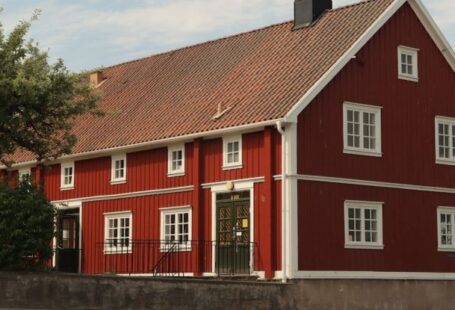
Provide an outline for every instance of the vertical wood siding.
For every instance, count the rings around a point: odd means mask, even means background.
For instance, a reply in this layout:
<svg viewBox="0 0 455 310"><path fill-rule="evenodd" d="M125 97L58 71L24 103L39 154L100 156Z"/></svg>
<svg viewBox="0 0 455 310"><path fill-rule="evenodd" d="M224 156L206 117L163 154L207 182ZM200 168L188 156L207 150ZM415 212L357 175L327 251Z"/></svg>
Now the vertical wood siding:
<svg viewBox="0 0 455 310"><path fill-rule="evenodd" d="M435 115L455 117L455 75L443 56L424 29L407 3L373 38L311 104L299 117L298 134L299 139L298 152L298 169L299 173L353 178L446 187L454 187L455 166L439 165L435 164ZM344 101L380 106L382 115L382 157L377 157L343 154L343 105ZM418 56L419 62L419 83L398 79L397 64L397 48L400 44L420 49Z"/></svg>
<svg viewBox="0 0 455 310"><path fill-rule="evenodd" d="M269 276L273 274L279 259L276 255L280 255L279 238L274 235L280 232L280 223L275 220L275 215L280 218L279 195L276 191L280 189L273 180L273 175L279 167L274 162L276 157L281 157L280 136L274 128L268 128L267 148L264 148L264 132L256 132L243 135L243 168L225 171L222 167L222 139L198 140L185 145L186 152L185 175L178 177L167 177L168 157L167 148L162 148L127 154L127 180L126 184L110 185L111 169L111 157L104 157L75 162L75 190L60 191L60 165L51 165L43 171L45 179L45 189L51 200L58 200L133 192L156 189L193 185L195 190L187 192L91 202L83 202L82 221L83 232L82 237L83 258L82 265L84 273L121 272L134 260L135 264L141 264L141 260L150 259L144 251L133 246L133 254L116 254L104 255L101 244L104 239L104 214L112 212L131 211L133 225L132 240L160 240L160 208L188 205L192 205L192 240L212 240L212 199L210 189L202 190L201 184L206 183L253 177L263 177L267 174L267 186L262 183L256 184L254 190L254 240L256 244L254 265L256 270L266 270ZM192 257L186 271L198 274L211 271L211 253L204 253L204 248L180 254ZM205 254L205 261L197 260ZM106 271L107 265L115 269ZM264 163L270 165L265 169Z"/></svg>
<svg viewBox="0 0 455 310"><path fill-rule="evenodd" d="M305 206L299 209L299 244L303 249L299 258L299 270L344 270L367 271L434 272L455 272L455 259L451 253L438 251L437 226L437 206L454 206L455 199L454 195L446 194L374 188L335 184L299 181L300 203ZM383 202L383 234L384 250L344 249L344 200L376 201Z"/></svg>
<svg viewBox="0 0 455 310"><path fill-rule="evenodd" d="M438 49L420 23L409 5L405 4L397 13L372 39L299 117L298 132L298 173L306 174L455 188L455 166L435 165L435 115L455 117L455 75ZM299 266L301 270L433 271L455 271L455 261L446 253L437 252L436 210L438 206L455 206L455 195L440 194L299 181ZM343 101L373 105L382 107L382 157L377 157L343 154ZM384 250L360 250L344 249L344 218L343 209L345 200L384 201ZM400 44L419 49L419 83L398 80L397 48Z"/></svg>

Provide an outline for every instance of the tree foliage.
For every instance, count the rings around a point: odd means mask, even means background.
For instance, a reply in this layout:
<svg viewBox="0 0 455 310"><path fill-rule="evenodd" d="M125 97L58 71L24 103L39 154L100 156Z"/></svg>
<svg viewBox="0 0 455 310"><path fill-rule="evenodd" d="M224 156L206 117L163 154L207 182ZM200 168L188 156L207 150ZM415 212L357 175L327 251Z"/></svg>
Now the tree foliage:
<svg viewBox="0 0 455 310"><path fill-rule="evenodd" d="M48 260L52 258L53 252L51 246L51 242L54 235L54 218L56 215L55 207L48 201L44 193L31 183L29 179L24 179L18 186L14 188L5 183L0 184L0 270L35 270L43 268Z"/></svg>
<svg viewBox="0 0 455 310"><path fill-rule="evenodd" d="M91 88L86 74L73 74L67 70L62 60L58 60L55 64L49 64L47 52L42 52L34 41L26 41L26 37L31 25L31 21L22 21L6 36L0 22L0 160L5 164L10 164L7 159L19 149L27 150L35 154L39 161L50 159L69 153L76 142L76 138L72 131L75 119L87 112L97 113L96 106L98 97Z"/></svg>

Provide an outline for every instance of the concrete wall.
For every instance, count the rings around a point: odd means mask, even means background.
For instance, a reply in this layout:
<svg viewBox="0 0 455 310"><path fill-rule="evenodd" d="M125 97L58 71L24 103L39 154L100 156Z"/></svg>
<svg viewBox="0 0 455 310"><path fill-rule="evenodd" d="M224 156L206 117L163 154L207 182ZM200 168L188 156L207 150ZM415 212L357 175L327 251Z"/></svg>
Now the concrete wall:
<svg viewBox="0 0 455 310"><path fill-rule="evenodd" d="M53 274L0 273L0 308L93 309L265 309L348 310L368 309L401 310L407 309L418 310L436 310L455 309L455 281L414 281L317 280L306 280L284 285L277 283L258 283L189 279L181 280L113 277L109 276L88 276Z"/></svg>

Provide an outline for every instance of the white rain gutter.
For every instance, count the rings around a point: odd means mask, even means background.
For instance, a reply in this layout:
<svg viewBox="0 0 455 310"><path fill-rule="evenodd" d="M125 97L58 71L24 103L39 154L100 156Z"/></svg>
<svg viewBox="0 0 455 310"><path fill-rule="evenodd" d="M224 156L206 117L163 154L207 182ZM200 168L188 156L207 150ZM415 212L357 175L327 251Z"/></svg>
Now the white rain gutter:
<svg viewBox="0 0 455 310"><path fill-rule="evenodd" d="M285 147L286 149L285 142L285 133L282 127L282 122L277 120L276 125L278 131L281 135L281 149L282 154L281 163L282 174L281 179L281 198L282 220L281 238L282 242L282 282L285 283L287 282L287 278L286 261L287 260L286 253L286 208L285 204L286 200L285 198L286 192L286 160Z"/></svg>

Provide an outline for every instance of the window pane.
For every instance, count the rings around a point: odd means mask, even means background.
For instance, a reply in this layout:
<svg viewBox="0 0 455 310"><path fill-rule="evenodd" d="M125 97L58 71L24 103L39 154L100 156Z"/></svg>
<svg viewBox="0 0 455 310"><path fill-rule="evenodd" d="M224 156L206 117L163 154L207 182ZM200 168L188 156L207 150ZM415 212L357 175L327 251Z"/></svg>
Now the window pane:
<svg viewBox="0 0 455 310"><path fill-rule="evenodd" d="M407 68L406 64L402 64L401 67L401 72L404 74L408 73L407 72Z"/></svg>
<svg viewBox="0 0 455 310"><path fill-rule="evenodd" d="M412 55L407 55L407 63L408 65L412 65L412 61L413 63L412 59Z"/></svg>
<svg viewBox="0 0 455 310"><path fill-rule="evenodd" d="M405 54L401 54L401 61L402 63L406 63L406 55Z"/></svg>

